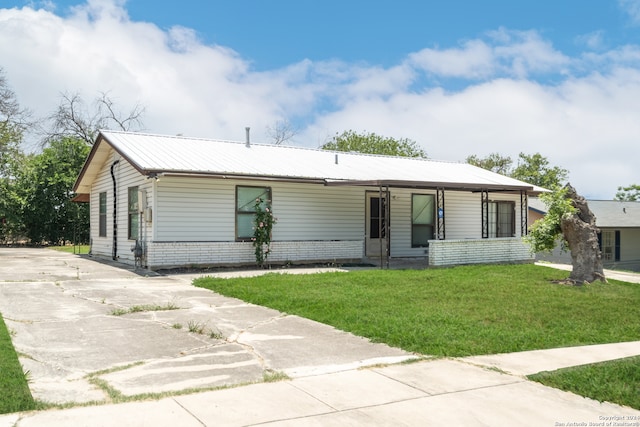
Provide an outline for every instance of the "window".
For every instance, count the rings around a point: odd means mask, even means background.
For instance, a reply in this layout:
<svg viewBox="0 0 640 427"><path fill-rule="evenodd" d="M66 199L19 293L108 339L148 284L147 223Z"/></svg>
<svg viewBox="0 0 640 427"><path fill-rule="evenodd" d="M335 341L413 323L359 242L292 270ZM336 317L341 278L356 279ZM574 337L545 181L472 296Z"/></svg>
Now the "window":
<svg viewBox="0 0 640 427"><path fill-rule="evenodd" d="M488 227L489 233L488 237L511 237L515 236L515 202L488 202Z"/></svg>
<svg viewBox="0 0 640 427"><path fill-rule="evenodd" d="M369 238L375 239L386 238L386 213L387 209L386 198L372 197L369 200Z"/></svg>
<svg viewBox="0 0 640 427"><path fill-rule="evenodd" d="M271 189L268 187L256 187L236 186L236 240L241 241L249 240L254 236L253 227L253 223L255 216L255 205L257 199L262 199L262 207L267 207L271 201Z"/></svg>
<svg viewBox="0 0 640 427"><path fill-rule="evenodd" d="M435 208L434 195L414 194L412 196L412 232L411 230L412 247L428 247L428 240L433 239L434 233L434 216Z"/></svg>
<svg viewBox="0 0 640 427"><path fill-rule="evenodd" d="M138 186L134 187L130 187L128 190L128 239L133 240L138 239L139 225L138 198Z"/></svg>
<svg viewBox="0 0 640 427"><path fill-rule="evenodd" d="M603 261L620 261L620 230L603 230L599 236L601 252Z"/></svg>
<svg viewBox="0 0 640 427"><path fill-rule="evenodd" d="M99 195L99 237L106 237L107 233L107 193L102 191Z"/></svg>

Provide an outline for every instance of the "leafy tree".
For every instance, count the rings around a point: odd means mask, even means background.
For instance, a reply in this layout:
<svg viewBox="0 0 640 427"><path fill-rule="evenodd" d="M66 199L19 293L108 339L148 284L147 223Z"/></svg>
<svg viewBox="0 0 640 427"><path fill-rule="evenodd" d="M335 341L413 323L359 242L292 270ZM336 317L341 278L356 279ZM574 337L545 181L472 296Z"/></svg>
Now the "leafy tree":
<svg viewBox="0 0 640 427"><path fill-rule="evenodd" d="M510 175L513 161L510 157L504 157L497 153L492 153L484 158L480 158L475 155L468 156L466 159L467 163L504 175Z"/></svg>
<svg viewBox="0 0 640 427"><path fill-rule="evenodd" d="M513 161L510 157L504 157L497 153L493 153L484 158L480 158L475 155L467 156L466 162L473 165L538 186L549 189L554 189L560 187L565 183L568 176L568 170L556 166L551 166L547 158L538 153L531 155L520 153L518 159L518 165L514 168L512 167Z"/></svg>
<svg viewBox="0 0 640 427"><path fill-rule="evenodd" d="M0 67L0 241L15 240L20 239L20 231L22 227L19 209L21 205L20 200L16 192L15 173L21 169L24 156L20 147L24 133L30 125L30 115L29 111L20 107L15 94L10 88L2 70Z"/></svg>
<svg viewBox="0 0 640 427"><path fill-rule="evenodd" d="M530 244L532 252L548 252L553 250L558 240L562 240L562 245L571 251L572 263L572 271L568 281L574 284L590 283L596 280L605 281L597 234L598 230L595 224L595 217L588 207L586 200L581 196L579 196L573 187L568 184L549 193L544 193L540 197L547 207L547 212L545 216L534 223L525 239Z"/></svg>
<svg viewBox="0 0 640 427"><path fill-rule="evenodd" d="M540 200L544 203L547 209L545 216L535 222L530 228L529 233L525 238L534 253L543 252L551 252L555 247L558 240L561 239L562 247L567 247L567 243L562 233L561 222L564 217L575 213L575 209L572 204L570 199L566 198L567 192L567 187L562 187L548 193L543 193L539 196Z"/></svg>
<svg viewBox="0 0 640 427"><path fill-rule="evenodd" d="M321 146L322 149L349 152L357 152L369 154L377 154L398 156L427 158L427 154L416 142L409 139L397 139L390 137L381 136L374 133L365 133L359 134L352 130L348 130L341 134L337 134L328 142Z"/></svg>
<svg viewBox="0 0 640 427"><path fill-rule="evenodd" d="M90 147L81 139L68 137L51 141L50 145L39 154L31 155L26 162L24 170L17 177L18 186L22 194L23 204L22 215L26 234L33 244L63 244L67 242L88 242L89 218L89 205L84 203L75 203L70 200L76 195L72 191L72 187L89 151Z"/></svg>
<svg viewBox="0 0 640 427"><path fill-rule="evenodd" d="M624 188L621 186L617 188L618 191L615 196L615 200L626 201L640 201L640 185L636 184L632 184Z"/></svg>
<svg viewBox="0 0 640 427"><path fill-rule="evenodd" d="M566 180L568 176L568 170L555 166L550 166L548 159L539 153L528 155L520 152L518 166L511 172L510 176L516 179L538 186L549 189L553 189L561 186Z"/></svg>

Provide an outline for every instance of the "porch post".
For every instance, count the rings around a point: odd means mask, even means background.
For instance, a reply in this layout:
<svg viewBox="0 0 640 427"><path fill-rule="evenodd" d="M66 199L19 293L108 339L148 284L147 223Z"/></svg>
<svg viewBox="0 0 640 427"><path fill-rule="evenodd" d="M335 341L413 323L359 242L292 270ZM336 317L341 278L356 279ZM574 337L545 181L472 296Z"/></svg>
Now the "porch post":
<svg viewBox="0 0 640 427"><path fill-rule="evenodd" d="M380 253L380 268L382 269L384 268L383 261L383 247L382 243L383 231L383 207L382 188L382 184L379 187L378 219L379 217L378 224L378 234Z"/></svg>
<svg viewBox="0 0 640 427"><path fill-rule="evenodd" d="M521 190L520 193L521 220L521 237L527 236L528 232L528 196L525 190Z"/></svg>
<svg viewBox="0 0 640 427"><path fill-rule="evenodd" d="M384 220L385 228L385 239L386 243L385 248L386 252L385 257L386 255L386 268L389 269L390 257L390 243L391 239L390 232L390 208L391 200L389 186L386 186L385 193L385 201L384 205L385 211L385 222Z"/></svg>
<svg viewBox="0 0 640 427"><path fill-rule="evenodd" d="M481 189L481 201L482 231L482 238L489 238L489 220L488 216L489 198L489 193L487 189Z"/></svg>
<svg viewBox="0 0 640 427"><path fill-rule="evenodd" d="M445 240L445 199L444 188L436 188L437 216L437 220L436 224L437 228L436 233L436 240Z"/></svg>

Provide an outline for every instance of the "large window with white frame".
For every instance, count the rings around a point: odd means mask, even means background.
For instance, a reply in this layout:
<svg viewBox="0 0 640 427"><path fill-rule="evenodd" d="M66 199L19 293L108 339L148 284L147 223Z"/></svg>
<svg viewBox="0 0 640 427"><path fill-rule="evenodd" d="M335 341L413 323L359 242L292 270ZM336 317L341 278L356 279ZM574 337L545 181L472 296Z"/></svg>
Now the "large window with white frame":
<svg viewBox="0 0 640 427"><path fill-rule="evenodd" d="M253 227L256 210L255 208L257 200L260 200L260 207L265 208L271 204L271 187L242 186L236 186L236 241L249 241L254 235Z"/></svg>

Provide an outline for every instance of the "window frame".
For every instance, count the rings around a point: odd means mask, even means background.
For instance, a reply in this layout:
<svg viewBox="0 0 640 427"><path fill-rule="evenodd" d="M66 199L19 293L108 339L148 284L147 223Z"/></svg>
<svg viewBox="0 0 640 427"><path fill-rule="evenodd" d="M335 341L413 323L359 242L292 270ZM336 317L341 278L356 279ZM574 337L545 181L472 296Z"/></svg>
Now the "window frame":
<svg viewBox="0 0 640 427"><path fill-rule="evenodd" d="M488 221L488 238L500 238L515 237L516 229L516 214L515 207L516 203L514 201L504 200L493 200L488 202L488 213L487 217ZM500 228L500 205L509 205L509 210L511 218L511 228L507 236ZM491 212L491 205L495 205L495 212Z"/></svg>
<svg viewBox="0 0 640 427"><path fill-rule="evenodd" d="M107 237L107 192L99 192L99 198L98 233L98 237Z"/></svg>
<svg viewBox="0 0 640 427"><path fill-rule="evenodd" d="M235 215L235 242L243 242L252 241L253 237L253 234L246 236L240 236L240 223L244 223L246 221L240 221L240 218L251 216L251 224L256 213L253 208L254 204L251 204L251 210L241 210L242 207L238 207L239 199L239 194L242 189L260 189L264 190L262 194L266 193L268 198L263 202L265 207L272 205L272 187L264 186L236 185L235 194L235 202L234 207Z"/></svg>
<svg viewBox="0 0 640 427"><path fill-rule="evenodd" d="M140 229L140 215L138 207L139 207L138 192L139 186L128 187L128 196L127 200L128 214L128 240L137 240ZM135 201L132 201L132 198L135 198ZM134 222L135 224L135 231L134 228Z"/></svg>
<svg viewBox="0 0 640 427"><path fill-rule="evenodd" d="M436 202L434 194L418 193L411 193L411 248L425 248L429 246L428 241L434 239L434 232L436 224ZM418 223L414 222L414 205L416 197L427 197L431 198L431 203L433 208L431 215L431 223ZM416 235L415 228L418 227L431 227L431 236L427 239L427 243L416 243L414 239L415 233Z"/></svg>

